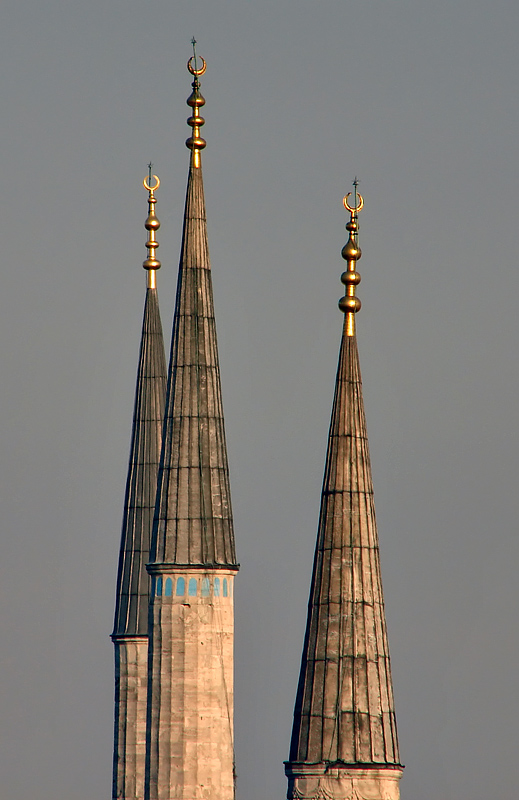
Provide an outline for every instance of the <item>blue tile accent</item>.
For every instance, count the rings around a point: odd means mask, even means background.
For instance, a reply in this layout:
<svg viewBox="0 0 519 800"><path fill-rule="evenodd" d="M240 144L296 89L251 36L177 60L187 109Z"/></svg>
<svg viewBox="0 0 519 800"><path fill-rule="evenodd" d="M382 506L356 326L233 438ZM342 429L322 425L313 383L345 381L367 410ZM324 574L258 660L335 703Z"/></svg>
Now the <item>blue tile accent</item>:
<svg viewBox="0 0 519 800"><path fill-rule="evenodd" d="M208 578L203 578L202 581L201 593L203 597L205 597L209 596L210 590L210 583Z"/></svg>
<svg viewBox="0 0 519 800"><path fill-rule="evenodd" d="M162 596L162 577L158 577L156 580L156 596Z"/></svg>
<svg viewBox="0 0 519 800"><path fill-rule="evenodd" d="M189 596L196 596L197 594L197 579L192 577L189 581L188 592Z"/></svg>
<svg viewBox="0 0 519 800"><path fill-rule="evenodd" d="M220 580L217 576L214 580L214 596L220 596Z"/></svg>
<svg viewBox="0 0 519 800"><path fill-rule="evenodd" d="M227 578L224 578L223 581L223 596L226 597L228 596L228 583Z"/></svg>
<svg viewBox="0 0 519 800"><path fill-rule="evenodd" d="M176 592L176 596L184 596L185 594L185 580L182 576L177 579Z"/></svg>
<svg viewBox="0 0 519 800"><path fill-rule="evenodd" d="M165 585L165 596L167 597L171 597L173 588L172 580L169 576L166 580Z"/></svg>

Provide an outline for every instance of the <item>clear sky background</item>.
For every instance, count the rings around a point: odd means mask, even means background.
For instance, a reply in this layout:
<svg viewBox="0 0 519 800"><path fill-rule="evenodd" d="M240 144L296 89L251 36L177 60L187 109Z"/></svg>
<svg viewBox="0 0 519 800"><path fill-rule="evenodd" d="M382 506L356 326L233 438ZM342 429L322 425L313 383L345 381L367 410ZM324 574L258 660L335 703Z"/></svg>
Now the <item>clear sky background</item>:
<svg viewBox="0 0 519 800"><path fill-rule="evenodd" d="M0 14L1 131L0 136L0 233L3 286L0 295L0 750L1 796L7 800L108 800L111 789L113 667L110 635L144 291L146 193L141 184L150 158L162 182L158 195L161 315L167 340L171 329L187 168L189 77L185 68L193 33L209 66L203 80L207 145L203 161L238 556L242 566L236 589L236 739L239 800L283 800L286 789L282 763L288 752L342 319L338 307L346 217L340 201L358 174L366 203L360 219L362 310L357 319L402 758L407 766L402 783L402 800L513 800L517 791L519 625L519 461L518 80L519 3L508 0L372 0L365 2L286 0L88 0L4 0Z"/></svg>

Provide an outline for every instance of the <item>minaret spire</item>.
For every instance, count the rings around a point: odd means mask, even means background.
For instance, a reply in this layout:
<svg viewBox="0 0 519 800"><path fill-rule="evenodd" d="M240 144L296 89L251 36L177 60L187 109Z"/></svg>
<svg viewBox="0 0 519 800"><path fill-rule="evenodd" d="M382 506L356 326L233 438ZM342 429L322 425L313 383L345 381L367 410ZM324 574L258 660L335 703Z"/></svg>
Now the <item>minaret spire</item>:
<svg viewBox="0 0 519 800"><path fill-rule="evenodd" d="M194 132L186 143L191 152L172 338L165 417L149 569L152 580L149 622L148 715L145 800L234 800L233 709L233 582L238 566L236 561L209 255L200 150L207 144L200 136L202 98L198 78L207 69L204 59L200 69L195 52L187 67L194 78L193 91L187 102L194 111L188 122Z"/></svg>
<svg viewBox="0 0 519 800"><path fill-rule="evenodd" d="M307 624L295 710L289 760L286 764L289 800L314 800L322 797L331 800L398 800L401 775L381 579L377 528L355 327L355 314L361 307L354 291L360 280L355 267L361 253L357 240L358 227L357 216L364 203L359 193L354 206L349 206L347 194L343 202L351 216L347 227L350 237L342 252L349 265L341 279L348 289L338 305L345 315L329 435L318 532L308 610Z"/></svg>
<svg viewBox="0 0 519 800"><path fill-rule="evenodd" d="M113 637L115 649L115 709L113 787L113 800L143 800L144 785L148 628L147 624L150 580L146 570L149 555L165 399L166 375L165 353L154 273L161 265L154 255L156 246L155 234L160 225L154 211L156 200L154 194L161 182L154 176L157 185L151 188L151 180L142 182L149 192L149 213L145 226L149 233L148 258L143 265L148 275L134 406L133 424L121 539Z"/></svg>

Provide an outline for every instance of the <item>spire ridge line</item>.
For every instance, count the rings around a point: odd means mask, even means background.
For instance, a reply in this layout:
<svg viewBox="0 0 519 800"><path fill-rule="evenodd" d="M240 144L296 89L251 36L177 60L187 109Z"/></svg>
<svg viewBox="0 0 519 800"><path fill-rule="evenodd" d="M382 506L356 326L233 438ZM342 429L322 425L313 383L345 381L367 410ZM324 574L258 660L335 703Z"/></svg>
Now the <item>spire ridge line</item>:
<svg viewBox="0 0 519 800"><path fill-rule="evenodd" d="M313 800L317 797L342 798L370 797L374 800L400 800L399 784L403 768L400 762L385 615L370 458L362 391L362 383L354 321L361 304L354 292L361 278L356 271L356 263L362 254L356 240L359 213L364 203L354 180L354 190L342 200L351 219L346 227L350 235L342 253L349 266L341 279L346 286L346 295L338 304L345 314L335 385L321 497L321 502L304 644L295 707L289 758L285 765L289 800Z"/></svg>
<svg viewBox="0 0 519 800"><path fill-rule="evenodd" d="M187 185L160 462L149 563L146 568L150 577L148 687L145 783L144 800L168 800L173 797L199 797L201 790L207 800L234 800L233 695L233 582L237 571L229 481L203 183L200 153L206 142L200 137L202 97L199 90L199 77L205 70L205 61L198 56L194 43L187 69L193 77L193 93L187 101L193 112L188 122L194 132L186 144L191 151Z"/></svg>
<svg viewBox="0 0 519 800"><path fill-rule="evenodd" d="M146 713L148 642L148 611L151 579L146 569L149 554L162 435L166 384L166 362L157 293L154 280L155 270L161 266L154 256L154 247L148 246L148 263L144 263L148 280L144 307L133 411L133 417L119 554L114 621L112 636L115 658L115 694L112 798L144 798L145 755L142 746L146 732ZM155 233L160 224L154 214L155 192L160 182L151 172L153 166L150 162L144 185L150 194L148 218L145 224L151 241L147 244L156 246ZM126 736L129 729L133 735Z"/></svg>

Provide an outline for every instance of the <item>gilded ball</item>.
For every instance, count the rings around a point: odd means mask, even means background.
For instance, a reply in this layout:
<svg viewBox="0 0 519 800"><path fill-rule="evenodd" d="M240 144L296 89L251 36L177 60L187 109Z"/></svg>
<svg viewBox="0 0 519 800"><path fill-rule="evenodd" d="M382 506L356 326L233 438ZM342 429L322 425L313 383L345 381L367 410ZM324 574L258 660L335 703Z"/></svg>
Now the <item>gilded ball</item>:
<svg viewBox="0 0 519 800"><path fill-rule="evenodd" d="M342 257L346 260L360 259L362 253L361 249L355 241L351 237L343 248L341 252Z"/></svg>
<svg viewBox="0 0 519 800"><path fill-rule="evenodd" d="M361 307L361 301L356 297L352 297L346 296L341 298L338 304L341 311L345 313L349 312L351 313L355 313L359 311Z"/></svg>
<svg viewBox="0 0 519 800"><path fill-rule="evenodd" d="M202 117L198 115L193 115L187 119L187 123L189 126L194 128L197 125L202 127L205 123L205 119Z"/></svg>
<svg viewBox="0 0 519 800"><path fill-rule="evenodd" d="M187 105L193 108L199 106L205 105L205 100L196 88L190 96L187 101Z"/></svg>
<svg viewBox="0 0 519 800"><path fill-rule="evenodd" d="M147 270L156 270L160 269L161 265L161 262L157 259L150 257L143 262L143 268Z"/></svg>
<svg viewBox="0 0 519 800"><path fill-rule="evenodd" d="M196 137L192 136L187 139L185 143L188 148L192 150L203 150L206 146L206 141L200 137Z"/></svg>
<svg viewBox="0 0 519 800"><path fill-rule="evenodd" d="M361 278L360 273L348 271L344 271L341 276L341 282L345 285L357 285L361 282Z"/></svg>
<svg viewBox="0 0 519 800"><path fill-rule="evenodd" d="M158 230L160 227L160 222L157 217L153 214L154 215L149 215L145 223L145 226L146 230Z"/></svg>

